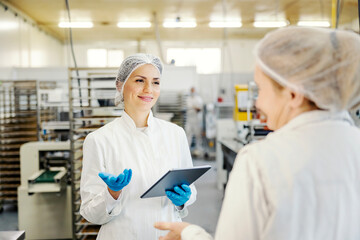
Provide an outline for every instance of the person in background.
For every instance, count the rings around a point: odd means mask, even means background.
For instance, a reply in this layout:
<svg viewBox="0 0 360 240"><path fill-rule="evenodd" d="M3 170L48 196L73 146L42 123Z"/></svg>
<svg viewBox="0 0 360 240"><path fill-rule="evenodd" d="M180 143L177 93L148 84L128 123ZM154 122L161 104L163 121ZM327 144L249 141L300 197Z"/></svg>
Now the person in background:
<svg viewBox="0 0 360 240"><path fill-rule="evenodd" d="M256 106L267 118L268 127L275 131L262 140L248 145L239 151L227 186L224 200L217 226L215 239L238 240L285 240L294 239L311 240L315 239L350 240L360 239L360 146L360 129L355 126L347 110L360 108L360 38L357 34L342 30L311 28L288 27L273 31L265 36L258 44L255 53L256 58L255 81L259 88ZM195 225L159 222L154 225L157 229L170 230L167 236L159 239L171 239L196 240L213 239L203 229Z"/></svg>
<svg viewBox="0 0 360 240"><path fill-rule="evenodd" d="M183 184L165 192L167 197L141 199L140 196L164 174L171 168L188 168L193 166L186 136L182 128L172 123L155 118L151 110L160 95L161 74L163 66L159 58L148 54L135 54L126 58L120 66L116 79L116 90L115 105L123 104L124 110L121 117L116 119L97 130L87 135L83 147L83 164L80 187L81 199L80 214L91 223L102 225L97 238L105 240L114 239L125 239L129 240L142 239L156 239L164 233L151 227L155 221L180 221L187 213L187 207L196 200L196 187Z"/></svg>
<svg viewBox="0 0 360 240"><path fill-rule="evenodd" d="M197 94L195 89L193 86L190 90L190 94L188 98L187 99L187 107L186 124L185 129L188 140L189 145L191 149L191 146L193 137L195 137L195 145L193 153L193 155L198 156L202 155L202 115L203 102L201 97Z"/></svg>

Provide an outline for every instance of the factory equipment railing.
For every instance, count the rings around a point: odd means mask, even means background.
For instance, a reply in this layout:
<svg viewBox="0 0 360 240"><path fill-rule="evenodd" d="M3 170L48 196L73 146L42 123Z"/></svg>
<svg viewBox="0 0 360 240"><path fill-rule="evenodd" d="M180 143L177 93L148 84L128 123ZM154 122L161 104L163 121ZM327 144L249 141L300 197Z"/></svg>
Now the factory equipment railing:
<svg viewBox="0 0 360 240"><path fill-rule="evenodd" d="M72 190L73 235L73 239L96 239L97 234L100 227L85 220L79 213L81 203L80 192L80 182L82 167L82 159L83 155L82 148L84 140L87 134L97 129L121 115L122 109L114 106L115 84L116 69L110 68L69 68L69 110L70 132L71 152L70 150L71 168Z"/></svg>

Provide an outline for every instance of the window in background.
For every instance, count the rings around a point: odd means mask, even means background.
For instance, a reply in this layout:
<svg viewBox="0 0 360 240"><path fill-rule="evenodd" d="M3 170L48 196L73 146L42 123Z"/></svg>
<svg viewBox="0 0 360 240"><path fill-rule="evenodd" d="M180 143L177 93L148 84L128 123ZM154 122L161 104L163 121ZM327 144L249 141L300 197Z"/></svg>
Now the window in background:
<svg viewBox="0 0 360 240"><path fill-rule="evenodd" d="M124 58L124 54L123 50L111 49L88 49L87 52L87 61L88 67L119 67Z"/></svg>
<svg viewBox="0 0 360 240"><path fill-rule="evenodd" d="M167 53L167 62L172 63L176 66L196 66L197 70L197 73L202 74L207 74L220 73L221 65L221 52L220 48L168 48Z"/></svg>
<svg viewBox="0 0 360 240"><path fill-rule="evenodd" d="M124 59L124 54L123 50L109 49L108 52L107 58L108 62L107 66L110 67L119 67L122 62Z"/></svg>
<svg viewBox="0 0 360 240"><path fill-rule="evenodd" d="M107 63L107 50L105 49L88 49L87 52L87 59L88 67L106 67Z"/></svg>

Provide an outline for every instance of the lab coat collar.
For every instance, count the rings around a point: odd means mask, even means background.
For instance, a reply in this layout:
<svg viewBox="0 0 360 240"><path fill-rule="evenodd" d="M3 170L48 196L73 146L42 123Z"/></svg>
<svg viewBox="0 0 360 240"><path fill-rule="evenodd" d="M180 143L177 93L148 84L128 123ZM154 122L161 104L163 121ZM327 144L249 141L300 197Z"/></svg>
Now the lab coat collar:
<svg viewBox="0 0 360 240"><path fill-rule="evenodd" d="M132 130L136 131L137 129L136 125L133 119L124 111L123 110L122 116L127 126ZM147 121L147 125L148 125L144 133L149 133L153 127L154 118L153 115L152 111L150 111Z"/></svg>
<svg viewBox="0 0 360 240"><path fill-rule="evenodd" d="M276 131L278 133L289 129L293 129L310 123L315 122L330 120L338 120L347 122L351 125L355 125L354 124L353 120L347 111L333 112L328 111L324 110L313 110L315 111L310 111L303 113L291 120L285 125Z"/></svg>

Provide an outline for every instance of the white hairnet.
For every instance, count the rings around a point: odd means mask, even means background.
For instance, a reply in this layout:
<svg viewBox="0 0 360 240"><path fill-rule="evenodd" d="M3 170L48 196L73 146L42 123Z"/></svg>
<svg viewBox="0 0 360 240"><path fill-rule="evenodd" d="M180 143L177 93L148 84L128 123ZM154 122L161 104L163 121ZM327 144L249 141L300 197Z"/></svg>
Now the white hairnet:
<svg viewBox="0 0 360 240"><path fill-rule="evenodd" d="M281 85L302 93L320 108L335 111L360 107L360 37L355 33L343 30L316 28L294 27L288 27L273 31L266 35L258 44L255 50L256 61L258 65L262 70L266 74Z"/></svg>
<svg viewBox="0 0 360 240"><path fill-rule="evenodd" d="M153 65L159 72L161 76L162 72L163 66L160 59L154 55L141 53L137 53L128 57L124 60L120 66L116 79L116 84L120 84L121 90L116 92L115 99L115 105L118 106L119 104L123 104L124 98L123 99L123 94L124 86L129 77L132 73L134 71L139 67L146 64L150 64Z"/></svg>

